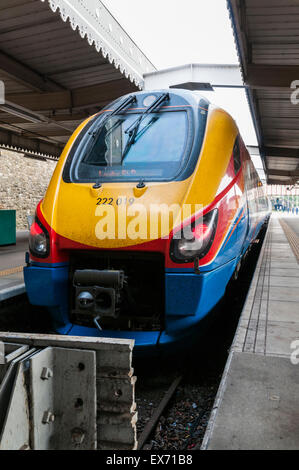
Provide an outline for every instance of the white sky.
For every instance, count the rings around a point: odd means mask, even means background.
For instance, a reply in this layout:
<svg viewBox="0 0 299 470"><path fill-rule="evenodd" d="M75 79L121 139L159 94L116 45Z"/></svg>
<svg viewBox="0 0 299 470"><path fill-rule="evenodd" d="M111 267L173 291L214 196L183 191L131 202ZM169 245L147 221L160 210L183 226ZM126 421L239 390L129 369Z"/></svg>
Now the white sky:
<svg viewBox="0 0 299 470"><path fill-rule="evenodd" d="M232 64L239 64L232 29L225 0L102 0L110 11L157 69L162 69L189 63ZM247 145L257 145L256 136L244 90L237 90L217 89L217 91L203 93L212 102L226 109L235 119L239 127L242 137ZM254 162L257 168L262 168L262 164L259 158L255 158Z"/></svg>

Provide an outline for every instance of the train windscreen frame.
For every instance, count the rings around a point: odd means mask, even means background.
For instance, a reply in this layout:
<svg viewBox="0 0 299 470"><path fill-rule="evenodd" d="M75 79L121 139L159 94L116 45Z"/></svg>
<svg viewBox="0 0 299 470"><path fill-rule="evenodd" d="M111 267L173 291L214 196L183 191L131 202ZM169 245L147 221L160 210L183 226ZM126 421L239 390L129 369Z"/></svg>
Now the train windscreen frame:
<svg viewBox="0 0 299 470"><path fill-rule="evenodd" d="M74 157L74 164L71 170L71 178L73 182L91 182L96 181L105 182L112 181L161 180L165 181L174 179L184 165L188 154L187 150L190 139L190 126L188 114L184 109L179 111L155 112L145 117L140 126L133 142L129 147L130 129L141 115L140 113L129 113L112 116L106 120L98 135L94 137L93 130L89 131L78 148L79 158Z"/></svg>

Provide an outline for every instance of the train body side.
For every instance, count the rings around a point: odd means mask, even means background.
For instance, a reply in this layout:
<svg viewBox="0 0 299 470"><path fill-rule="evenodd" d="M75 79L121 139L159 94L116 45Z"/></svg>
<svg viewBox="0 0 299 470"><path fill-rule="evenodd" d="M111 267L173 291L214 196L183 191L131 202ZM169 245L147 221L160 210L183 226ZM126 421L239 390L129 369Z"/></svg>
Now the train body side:
<svg viewBox="0 0 299 470"><path fill-rule="evenodd" d="M31 253L30 260L24 271L27 293L32 304L47 306L51 313L55 330L62 334L135 338L136 351L142 352L152 352L156 347L168 349L172 345L184 344L194 333L201 322L211 311L223 296L229 281L238 268L241 260L258 234L269 213L263 188L233 119L224 111L190 98L191 94L178 92L171 96L170 107L186 107L188 113L192 112L195 124L205 114L206 120L201 145L196 145L196 132L190 152L195 155L195 168L172 181L148 181L138 186L138 181L105 181L100 188L94 188L94 183L66 181L64 177L70 154L83 132L91 123L93 118L83 123L70 139L58 163L46 195L37 208L37 222L47 235L48 251L42 258ZM77 271L106 271L110 268L124 273L130 287L128 306L122 307L125 313L118 318L108 319L102 331L96 328L91 318L74 313L74 296L79 290L74 285ZM195 259L182 261L176 257L173 240L180 226L174 216L171 226L164 228L160 222L158 238L152 234L149 222L152 205L160 205L194 208L191 217L182 222L196 228L197 219L214 220L213 237L207 252ZM142 237L120 236L118 231L115 237L100 239L99 235L103 228L99 215L103 200L109 209L124 205L128 211L132 201L143 206L147 217ZM119 227L120 212L113 212L114 223Z"/></svg>

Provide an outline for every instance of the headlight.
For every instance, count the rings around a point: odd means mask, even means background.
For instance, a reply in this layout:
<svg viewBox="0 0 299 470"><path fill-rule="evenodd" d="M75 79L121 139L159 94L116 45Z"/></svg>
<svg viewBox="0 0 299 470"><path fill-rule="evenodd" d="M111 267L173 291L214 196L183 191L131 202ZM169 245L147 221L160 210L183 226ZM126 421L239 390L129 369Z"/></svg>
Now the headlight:
<svg viewBox="0 0 299 470"><path fill-rule="evenodd" d="M174 235L170 247L170 258L176 263L188 263L194 261L196 258L201 259L207 254L211 247L214 240L217 226L218 216L218 210L216 209L191 223L189 226L185 227Z"/></svg>
<svg viewBox="0 0 299 470"><path fill-rule="evenodd" d="M29 239L29 245L30 251L33 256L43 258L48 257L49 253L49 235L46 229L42 225L39 220L35 216L35 221L31 224Z"/></svg>

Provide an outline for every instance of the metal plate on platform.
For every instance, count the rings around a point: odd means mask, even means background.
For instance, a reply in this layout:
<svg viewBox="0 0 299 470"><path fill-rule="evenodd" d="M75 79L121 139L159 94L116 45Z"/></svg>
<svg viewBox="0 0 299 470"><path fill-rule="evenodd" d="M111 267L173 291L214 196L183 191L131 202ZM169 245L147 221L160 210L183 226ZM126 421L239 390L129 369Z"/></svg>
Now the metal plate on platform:
<svg viewBox="0 0 299 470"><path fill-rule="evenodd" d="M30 359L30 381L33 429L32 434L33 448L41 450L50 449L61 450L71 450L80 449L85 450L96 449L96 355L94 351L88 351L49 347Z"/></svg>
<svg viewBox="0 0 299 470"><path fill-rule="evenodd" d="M0 387L0 450L17 450L29 447L29 431L30 427L29 418L28 398L25 381L25 373L28 368L28 360L31 355L35 353L36 349L31 349L18 357L14 358L10 364Z"/></svg>

